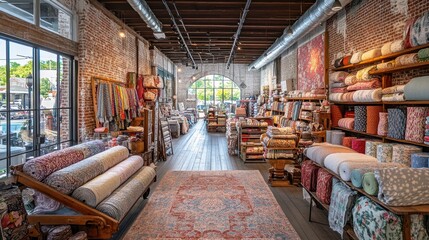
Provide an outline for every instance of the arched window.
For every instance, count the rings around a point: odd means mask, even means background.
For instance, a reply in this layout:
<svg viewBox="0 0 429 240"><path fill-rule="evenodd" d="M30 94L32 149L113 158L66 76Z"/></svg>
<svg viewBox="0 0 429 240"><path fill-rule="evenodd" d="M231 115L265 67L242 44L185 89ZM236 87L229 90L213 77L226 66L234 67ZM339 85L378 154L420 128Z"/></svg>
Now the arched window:
<svg viewBox="0 0 429 240"><path fill-rule="evenodd" d="M240 99L241 95L240 88L230 79L221 75L208 75L201 78L196 81L189 87L188 92L188 98L193 98L197 100L197 105L199 109L206 109L207 107L212 105L229 107L229 105Z"/></svg>

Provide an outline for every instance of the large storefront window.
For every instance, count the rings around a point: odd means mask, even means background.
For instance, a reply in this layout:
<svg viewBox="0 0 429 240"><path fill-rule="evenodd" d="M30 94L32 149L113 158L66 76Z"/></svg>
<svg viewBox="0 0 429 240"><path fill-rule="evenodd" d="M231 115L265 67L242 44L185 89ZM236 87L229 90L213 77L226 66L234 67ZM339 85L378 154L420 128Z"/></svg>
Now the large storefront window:
<svg viewBox="0 0 429 240"><path fill-rule="evenodd" d="M188 98L193 98L197 100L197 106L199 110L206 109L211 106L215 106L223 108L228 108L231 104L240 99L240 88L231 80L221 75L208 75L201 78L196 81L189 87L188 92Z"/></svg>
<svg viewBox="0 0 429 240"><path fill-rule="evenodd" d="M71 96L71 72L72 63L69 57L5 39L0 38L0 178L8 175L10 166L23 163L30 157L42 155L65 146L70 145L72 133Z"/></svg>

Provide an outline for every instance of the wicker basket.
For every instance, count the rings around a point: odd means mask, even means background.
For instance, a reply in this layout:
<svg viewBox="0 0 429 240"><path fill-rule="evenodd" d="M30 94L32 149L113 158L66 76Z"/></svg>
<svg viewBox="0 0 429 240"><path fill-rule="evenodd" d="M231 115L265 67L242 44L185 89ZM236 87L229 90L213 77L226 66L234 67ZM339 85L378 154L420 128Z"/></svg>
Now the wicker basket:
<svg viewBox="0 0 429 240"><path fill-rule="evenodd" d="M144 141L136 141L134 142L130 142L129 145L130 149L132 154L136 154L143 153L144 151Z"/></svg>

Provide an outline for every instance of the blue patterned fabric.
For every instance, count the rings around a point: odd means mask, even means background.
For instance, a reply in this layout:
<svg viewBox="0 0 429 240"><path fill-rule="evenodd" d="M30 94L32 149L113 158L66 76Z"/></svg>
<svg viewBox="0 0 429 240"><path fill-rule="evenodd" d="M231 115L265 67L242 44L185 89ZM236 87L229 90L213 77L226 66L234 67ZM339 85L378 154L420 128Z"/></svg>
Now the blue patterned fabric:
<svg viewBox="0 0 429 240"><path fill-rule="evenodd" d="M293 112L292 119L293 121L297 121L299 117L301 107L302 103L301 101L297 101L299 102L294 102L293 107Z"/></svg>
<svg viewBox="0 0 429 240"><path fill-rule="evenodd" d="M343 237L343 230L351 215L351 211L356 197L356 192L347 187L346 185L335 178L333 178L333 184L331 196L331 203L329 209L328 219L330 228L335 231L339 233Z"/></svg>
<svg viewBox="0 0 429 240"><path fill-rule="evenodd" d="M387 136L392 138L399 139L405 139L406 121L406 109L398 108L389 108L388 111L388 132Z"/></svg>
<svg viewBox="0 0 429 240"><path fill-rule="evenodd" d="M413 153L411 156L411 167L414 168L427 168L429 163L429 153L425 152L420 152L422 153Z"/></svg>
<svg viewBox="0 0 429 240"><path fill-rule="evenodd" d="M355 113L355 119L354 126L354 130L364 132L366 132L366 128L367 122L366 123L367 117L367 115L366 106L356 106L354 107Z"/></svg>

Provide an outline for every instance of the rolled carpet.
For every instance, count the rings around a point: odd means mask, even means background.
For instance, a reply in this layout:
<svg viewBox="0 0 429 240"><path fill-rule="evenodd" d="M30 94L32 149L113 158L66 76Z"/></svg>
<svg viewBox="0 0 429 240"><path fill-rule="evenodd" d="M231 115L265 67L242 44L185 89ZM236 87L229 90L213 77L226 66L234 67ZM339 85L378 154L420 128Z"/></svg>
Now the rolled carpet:
<svg viewBox="0 0 429 240"><path fill-rule="evenodd" d="M325 159L324 164L326 168L332 171L337 174L340 174L340 165L346 162L372 162L376 163L377 162L376 158L362 154L358 153L335 153L328 155Z"/></svg>
<svg viewBox="0 0 429 240"><path fill-rule="evenodd" d="M405 87L404 91L405 95L405 99L409 101L412 100L429 100L429 93L428 95L429 89L429 76L420 76L422 77L418 77L411 79L411 81L406 84Z"/></svg>
<svg viewBox="0 0 429 240"><path fill-rule="evenodd" d="M353 139L352 142L352 149L359 153L365 154L366 139Z"/></svg>
<svg viewBox="0 0 429 240"><path fill-rule="evenodd" d="M367 106L366 109L366 118L367 116L366 123L366 132L370 134L377 134L379 122L379 113L383 111L383 107L381 106Z"/></svg>
<svg viewBox="0 0 429 240"><path fill-rule="evenodd" d="M365 168L376 167L379 165L380 165L376 160L375 158L370 160L364 161L353 161L341 163L339 167L339 173L341 178L345 181L350 181L351 179L351 174L354 169Z"/></svg>
<svg viewBox="0 0 429 240"><path fill-rule="evenodd" d="M82 202L90 206L94 207L108 196L117 188L123 183L132 175L143 166L144 162L140 156L135 155L119 163L104 173L95 178L84 185L78 188L73 192L72 196Z"/></svg>
<svg viewBox="0 0 429 240"><path fill-rule="evenodd" d="M429 160L429 153L425 152L420 152L422 153L415 153L411 154L411 167L414 168L428 168Z"/></svg>
<svg viewBox="0 0 429 240"><path fill-rule="evenodd" d="M131 208L134 204L137 199L144 193L144 189L150 184L155 177L156 173L153 165L148 167L144 167L141 169L131 177L108 197L96 207L96 209L106 214L119 221L121 221L125 215Z"/></svg>
<svg viewBox="0 0 429 240"><path fill-rule="evenodd" d="M375 177L374 172L368 172L363 175L362 182L363 190L370 195L375 196L378 194L378 183Z"/></svg>
<svg viewBox="0 0 429 240"><path fill-rule="evenodd" d="M48 185L65 194L70 194L77 188L104 172L111 167L122 161L128 157L129 152L127 148L122 146L115 146L105 151L88 158L57 171L48 176L44 181Z"/></svg>

